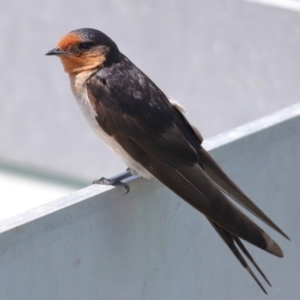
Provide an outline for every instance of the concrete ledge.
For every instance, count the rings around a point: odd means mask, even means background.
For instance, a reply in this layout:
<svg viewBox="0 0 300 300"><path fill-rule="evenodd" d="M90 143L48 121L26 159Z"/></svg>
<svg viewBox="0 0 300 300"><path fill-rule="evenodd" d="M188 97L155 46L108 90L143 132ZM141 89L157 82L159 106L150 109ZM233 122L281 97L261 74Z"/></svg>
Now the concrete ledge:
<svg viewBox="0 0 300 300"><path fill-rule="evenodd" d="M63 198L55 200L20 215L15 216L0 223L0 299L46 299L109 299L113 300L168 299L242 299L262 299L266 297L235 259L209 224L199 213L156 181L147 181L137 178L130 181L131 193L124 196L122 188L90 186ZM281 245L285 254L285 259L275 258L249 245L249 250L273 284L267 299L298 299L299 295L300 262L299 236L300 193L300 104L277 113L229 132L207 141L205 145L226 171L244 190L291 238L293 242L288 242L275 233L267 230Z"/></svg>

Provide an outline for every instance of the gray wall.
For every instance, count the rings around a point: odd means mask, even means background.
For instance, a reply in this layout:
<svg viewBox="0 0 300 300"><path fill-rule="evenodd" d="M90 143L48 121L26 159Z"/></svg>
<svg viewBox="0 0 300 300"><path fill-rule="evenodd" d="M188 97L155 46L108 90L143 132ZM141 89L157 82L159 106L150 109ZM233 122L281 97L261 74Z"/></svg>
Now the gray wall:
<svg viewBox="0 0 300 300"><path fill-rule="evenodd" d="M17 164L89 181L103 175L112 175L126 168L99 141L86 124L71 94L67 77L58 59L43 55L54 46L60 37L71 30L83 27L92 27L102 30L115 40L123 52L151 78L165 92L181 102L189 113L189 118L201 131L206 138L298 101L300 70L299 58L300 48L300 22L299 13L237 0L223 0L151 1L131 0L39 1L30 0L24 1L11 0L1 2L0 19L1 42L0 53L0 162Z"/></svg>
<svg viewBox="0 0 300 300"><path fill-rule="evenodd" d="M300 162L298 158L300 150L300 104L264 119L209 140L207 145L211 153L231 177L255 202L273 220L290 236L291 242L285 239L262 223L258 222L282 247L285 257L280 259L245 243L251 254L272 283L272 288L263 283L270 295L265 295L246 271L242 267L204 217L194 209L155 180L149 181L140 179L129 182L131 190L129 194L124 195L124 188L116 188L93 185L63 198L55 200L31 210L0 222L0 300L7 300L175 300L251 300L299 300L300 256L299 214L300 210Z"/></svg>

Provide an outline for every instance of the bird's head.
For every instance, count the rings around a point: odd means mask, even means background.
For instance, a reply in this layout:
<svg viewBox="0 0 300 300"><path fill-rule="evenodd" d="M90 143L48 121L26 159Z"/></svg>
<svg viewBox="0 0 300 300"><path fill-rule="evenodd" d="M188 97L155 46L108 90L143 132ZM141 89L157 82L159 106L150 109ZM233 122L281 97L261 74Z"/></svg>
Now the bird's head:
<svg viewBox="0 0 300 300"><path fill-rule="evenodd" d="M120 54L117 46L110 38L100 31L88 28L84 28L82 29L74 30L62 37L55 48L46 53L46 55L54 55L59 56L66 72L71 75L75 75L81 72L100 69L119 60Z"/></svg>

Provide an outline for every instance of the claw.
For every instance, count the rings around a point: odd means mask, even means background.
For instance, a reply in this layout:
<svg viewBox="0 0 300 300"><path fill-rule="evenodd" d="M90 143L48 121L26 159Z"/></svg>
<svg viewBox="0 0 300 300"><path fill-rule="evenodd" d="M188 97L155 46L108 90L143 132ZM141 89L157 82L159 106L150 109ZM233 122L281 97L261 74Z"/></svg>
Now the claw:
<svg viewBox="0 0 300 300"><path fill-rule="evenodd" d="M116 177L109 179L103 177L92 182L94 184L108 185L119 186L123 186L126 190L126 191L125 195L129 193L130 189L129 185L125 183L121 182L121 180L122 180L131 176L132 176L130 168L128 168L125 173L122 174Z"/></svg>

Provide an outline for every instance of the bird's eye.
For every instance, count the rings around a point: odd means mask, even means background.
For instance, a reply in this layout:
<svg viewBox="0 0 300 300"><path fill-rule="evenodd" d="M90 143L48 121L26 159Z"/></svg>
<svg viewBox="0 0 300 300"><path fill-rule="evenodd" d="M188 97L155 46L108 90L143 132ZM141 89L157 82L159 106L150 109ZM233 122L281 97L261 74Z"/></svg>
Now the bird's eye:
<svg viewBox="0 0 300 300"><path fill-rule="evenodd" d="M85 43L80 43L78 47L80 48L78 49L85 51L89 50L93 47L93 43L89 42L83 42Z"/></svg>

